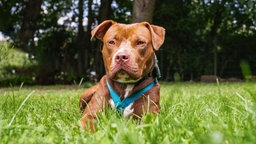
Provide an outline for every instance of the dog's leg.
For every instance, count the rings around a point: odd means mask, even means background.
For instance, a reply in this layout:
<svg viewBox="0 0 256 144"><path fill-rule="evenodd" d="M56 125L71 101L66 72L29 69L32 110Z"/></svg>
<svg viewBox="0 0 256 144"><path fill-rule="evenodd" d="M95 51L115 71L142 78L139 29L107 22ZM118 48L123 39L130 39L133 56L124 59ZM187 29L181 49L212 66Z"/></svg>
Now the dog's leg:
<svg viewBox="0 0 256 144"><path fill-rule="evenodd" d="M105 107L106 101L104 97L97 91L91 98L90 102L87 105L85 109L81 119L80 121L83 128L86 129L90 128L93 133L95 130L94 124L97 118L97 114L103 111L104 107Z"/></svg>
<svg viewBox="0 0 256 144"><path fill-rule="evenodd" d="M83 112L85 108L91 99L94 94L97 90L98 89L98 85L99 84L95 85L92 87L86 90L81 96L79 101L79 105L81 112Z"/></svg>

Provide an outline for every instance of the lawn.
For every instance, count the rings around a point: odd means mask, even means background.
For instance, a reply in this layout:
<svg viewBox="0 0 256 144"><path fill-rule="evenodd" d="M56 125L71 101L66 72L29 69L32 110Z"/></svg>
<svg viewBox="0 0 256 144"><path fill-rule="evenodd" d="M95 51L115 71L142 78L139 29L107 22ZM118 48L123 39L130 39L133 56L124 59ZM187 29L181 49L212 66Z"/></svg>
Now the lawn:
<svg viewBox="0 0 256 144"><path fill-rule="evenodd" d="M98 122L96 125L97 130L93 134L87 131L81 129L78 122L81 116L78 106L79 95L86 89L78 86L22 87L4 88L0 89L0 144L11 143L70 143L88 143L97 144L102 143L107 144L118 143L122 144L129 143L133 144L138 143L142 144L147 143L157 144L180 143L252 143L256 142L256 83L223 83L217 84L195 83L161 83L161 113L155 116L149 115L145 115L141 121L128 120L118 116L113 110L108 110L104 113L98 116Z"/></svg>

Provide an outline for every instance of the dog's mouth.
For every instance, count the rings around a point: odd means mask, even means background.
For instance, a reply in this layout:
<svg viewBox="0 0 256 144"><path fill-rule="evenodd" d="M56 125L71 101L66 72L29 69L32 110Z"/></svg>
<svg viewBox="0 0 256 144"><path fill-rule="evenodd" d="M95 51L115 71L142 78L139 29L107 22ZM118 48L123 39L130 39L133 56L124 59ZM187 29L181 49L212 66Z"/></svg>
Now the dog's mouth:
<svg viewBox="0 0 256 144"><path fill-rule="evenodd" d="M132 67L128 65L117 65L119 64L116 65L112 67L111 66L111 71L110 75L111 79L113 79L115 81L122 83L134 83L138 82L141 78L141 75L137 67L135 66Z"/></svg>

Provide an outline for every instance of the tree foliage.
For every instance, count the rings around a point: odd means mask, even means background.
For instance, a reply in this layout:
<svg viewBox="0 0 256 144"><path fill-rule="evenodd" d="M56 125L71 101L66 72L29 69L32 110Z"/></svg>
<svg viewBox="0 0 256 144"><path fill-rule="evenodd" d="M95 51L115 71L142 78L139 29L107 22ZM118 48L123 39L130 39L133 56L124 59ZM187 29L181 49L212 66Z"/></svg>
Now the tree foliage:
<svg viewBox="0 0 256 144"><path fill-rule="evenodd" d="M242 59L241 55L232 55L239 51L243 51L245 54L245 59L251 63L256 63L255 60L251 59L250 53L246 53L245 49L249 49L252 51L256 51L255 42L251 39L255 39L255 8L256 4L255 1L230 1L226 0L222 1L185 1L163 0L161 1L156 1L156 9L154 18L154 22L165 27L167 31L167 37L164 48L162 50L161 57L161 67L163 68L165 79L173 79L173 74L177 73L181 76L183 80L197 79L202 75L217 75L223 77L242 77L240 68L239 67L239 63ZM234 37L242 37L239 40L240 46L236 46L236 50L232 45L227 45L227 43L234 43ZM251 68L255 75L255 65L251 65ZM249 40L252 45L247 44ZM225 51L229 49L231 51Z"/></svg>
<svg viewBox="0 0 256 144"><path fill-rule="evenodd" d="M256 74L256 57L254 54L256 50L256 21L256 4L255 0L242 1L234 0L206 0L202 1L192 0L179 1L173 0L156 0L153 9L146 10L147 0L140 1L122 0L124 1L111 0L85 1L81 0L77 1L69 0L63 1L51 0L26 0L22 1L14 0L10 1L4 0L0 0L0 30L16 48L28 53L30 58L37 61L38 65L35 70L37 82L41 84L64 83L83 78L90 81L101 77L104 73L104 66L101 58L101 44L97 41L90 41L90 32L92 28L104 20L111 19L124 23L135 22L135 14L141 16L138 21L146 20L154 24L163 26L166 30L166 38L165 43L158 53L159 63L164 80L174 80L174 76L178 76L183 80L199 80L201 75L217 75L223 77L243 77L240 61L248 63L252 75ZM142 14L147 12L154 10L153 15L148 17Z"/></svg>

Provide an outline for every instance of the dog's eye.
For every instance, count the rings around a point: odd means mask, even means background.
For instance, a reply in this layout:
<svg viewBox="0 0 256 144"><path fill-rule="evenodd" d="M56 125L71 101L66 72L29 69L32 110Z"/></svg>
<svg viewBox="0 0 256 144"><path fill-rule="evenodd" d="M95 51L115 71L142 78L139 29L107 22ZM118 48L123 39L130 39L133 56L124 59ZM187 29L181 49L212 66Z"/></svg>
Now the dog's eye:
<svg viewBox="0 0 256 144"><path fill-rule="evenodd" d="M115 41L113 40L109 40L108 43L109 44L111 45L115 45Z"/></svg>
<svg viewBox="0 0 256 144"><path fill-rule="evenodd" d="M138 46L141 46L147 43L144 41L140 40L136 42L137 47Z"/></svg>

